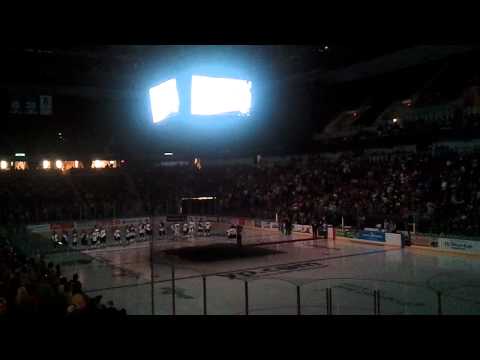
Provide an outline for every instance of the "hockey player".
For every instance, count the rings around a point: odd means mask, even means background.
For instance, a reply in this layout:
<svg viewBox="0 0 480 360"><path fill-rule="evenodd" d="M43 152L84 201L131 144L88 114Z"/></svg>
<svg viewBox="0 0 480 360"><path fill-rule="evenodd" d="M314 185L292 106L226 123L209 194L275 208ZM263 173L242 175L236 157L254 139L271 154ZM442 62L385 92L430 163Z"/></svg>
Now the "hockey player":
<svg viewBox="0 0 480 360"><path fill-rule="evenodd" d="M96 230L97 229L94 229L91 234L91 246L94 247L97 245L98 233Z"/></svg>
<svg viewBox="0 0 480 360"><path fill-rule="evenodd" d="M205 224L205 234L206 236L210 236L211 228L211 223L208 221L206 221Z"/></svg>
<svg viewBox="0 0 480 360"><path fill-rule="evenodd" d="M74 229L72 235L72 245L73 247L77 247L78 245L78 236L77 231L78 230Z"/></svg>
<svg viewBox="0 0 480 360"><path fill-rule="evenodd" d="M58 245L57 242L56 232L54 230L51 235L51 242L56 246Z"/></svg>
<svg viewBox="0 0 480 360"><path fill-rule="evenodd" d="M81 235L80 239L81 237L81 245L83 246L87 246L88 244L87 237L87 233L86 235L85 231L82 231Z"/></svg>
<svg viewBox="0 0 480 360"><path fill-rule="evenodd" d="M119 229L115 229L114 234L114 240L117 244L118 243L121 241L121 233Z"/></svg>
<svg viewBox="0 0 480 360"><path fill-rule="evenodd" d="M198 224L198 228L197 229L199 234L204 235L204 224L202 220L200 220Z"/></svg>
<svg viewBox="0 0 480 360"><path fill-rule="evenodd" d="M126 233L125 238L125 245L128 245L132 238L132 234L130 230L130 227L127 227L125 230Z"/></svg>
<svg viewBox="0 0 480 360"><path fill-rule="evenodd" d="M195 223L194 221L190 221L189 224L189 235L192 237L196 236L195 235Z"/></svg>
<svg viewBox="0 0 480 360"><path fill-rule="evenodd" d="M148 237L152 236L152 228L150 223L147 219L147 222L145 226L146 234Z"/></svg>
<svg viewBox="0 0 480 360"><path fill-rule="evenodd" d="M55 236L56 242L58 246L62 246L66 244L62 241L65 234L64 235L63 233L61 237L60 235L56 233Z"/></svg>
<svg viewBox="0 0 480 360"><path fill-rule="evenodd" d="M62 235L62 244L66 246L68 246L68 240L69 242L68 236L68 232L63 232Z"/></svg>
<svg viewBox="0 0 480 360"><path fill-rule="evenodd" d="M180 236L180 224L178 223L177 222L174 226L174 235L176 236Z"/></svg>
<svg viewBox="0 0 480 360"><path fill-rule="evenodd" d="M142 223L140 223L138 227L139 239L141 241L145 240L145 225Z"/></svg>
<svg viewBox="0 0 480 360"><path fill-rule="evenodd" d="M136 230L134 225L131 225L130 227L130 231L131 235L130 242L135 242L136 240Z"/></svg>
<svg viewBox="0 0 480 360"><path fill-rule="evenodd" d="M54 238L55 238L55 242L57 245L59 247L63 245L64 245L64 244L61 239L59 235L60 234L55 233Z"/></svg>
<svg viewBox="0 0 480 360"><path fill-rule="evenodd" d="M160 238L164 236L166 234L166 230L165 225L162 220L159 224L158 233L158 234Z"/></svg>
<svg viewBox="0 0 480 360"><path fill-rule="evenodd" d="M107 245L106 244L107 236L106 231L104 227L102 227L99 233L100 243L103 246Z"/></svg>
<svg viewBox="0 0 480 360"><path fill-rule="evenodd" d="M95 240L94 233L96 233L92 230L88 235L88 237L90 241L90 246L95 246Z"/></svg>
<svg viewBox="0 0 480 360"><path fill-rule="evenodd" d="M186 221L183 225L182 232L184 236L187 236L188 234L188 224Z"/></svg>
<svg viewBox="0 0 480 360"><path fill-rule="evenodd" d="M55 247L59 247L63 245L63 244L60 239L58 234L54 231L52 234L51 238L53 243Z"/></svg>
<svg viewBox="0 0 480 360"><path fill-rule="evenodd" d="M237 230L236 226L232 224L228 230L227 228L227 238L230 239L236 239L237 235Z"/></svg>
<svg viewBox="0 0 480 360"><path fill-rule="evenodd" d="M100 231L97 225L94 230L95 244L95 246L98 246L99 245L100 235Z"/></svg>

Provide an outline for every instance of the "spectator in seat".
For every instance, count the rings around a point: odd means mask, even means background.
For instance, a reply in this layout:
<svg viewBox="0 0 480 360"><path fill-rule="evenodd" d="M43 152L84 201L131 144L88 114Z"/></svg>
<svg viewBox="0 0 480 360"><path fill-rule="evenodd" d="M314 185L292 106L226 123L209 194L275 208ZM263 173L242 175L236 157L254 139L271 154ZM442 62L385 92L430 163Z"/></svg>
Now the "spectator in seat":
<svg viewBox="0 0 480 360"><path fill-rule="evenodd" d="M77 294L81 294L82 292L82 284L79 280L79 278L78 274L74 274L72 279L70 282L70 284L72 295L73 296Z"/></svg>

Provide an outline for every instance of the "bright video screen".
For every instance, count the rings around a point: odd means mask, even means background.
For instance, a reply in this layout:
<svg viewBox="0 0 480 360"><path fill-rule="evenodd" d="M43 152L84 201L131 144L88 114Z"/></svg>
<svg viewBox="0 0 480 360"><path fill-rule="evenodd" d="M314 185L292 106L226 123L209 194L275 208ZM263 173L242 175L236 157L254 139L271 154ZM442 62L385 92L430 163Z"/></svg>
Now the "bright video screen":
<svg viewBox="0 0 480 360"><path fill-rule="evenodd" d="M157 86L153 87L149 90L151 106L151 110L154 124L165 120L170 116L179 112L179 107L180 103L179 98L177 87L176 79L172 79L162 83Z"/></svg>
<svg viewBox="0 0 480 360"><path fill-rule="evenodd" d="M228 113L234 113L249 114L252 100L251 89L252 85L250 81L230 78L225 78L202 76L192 75L191 94L191 111L192 115L214 115Z"/></svg>

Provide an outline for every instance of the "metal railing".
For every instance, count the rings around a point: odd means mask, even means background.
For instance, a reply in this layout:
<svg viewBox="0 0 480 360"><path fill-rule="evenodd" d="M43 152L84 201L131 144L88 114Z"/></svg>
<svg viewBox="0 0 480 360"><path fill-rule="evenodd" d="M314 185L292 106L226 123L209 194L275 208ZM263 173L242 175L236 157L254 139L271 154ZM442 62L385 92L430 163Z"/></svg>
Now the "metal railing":
<svg viewBox="0 0 480 360"><path fill-rule="evenodd" d="M124 307L129 314L164 314L168 315L187 314L289 314L294 315L321 314L326 315L359 314L371 315L424 314L436 315L447 314L480 314L480 280L463 275L463 280L449 279L450 274L440 274L421 284L384 279L352 277L326 277L294 278L283 273L310 269L302 266L305 262L278 264L246 269L232 269L213 273L180 264L174 259L160 255L158 244L163 240L147 239L133 247L109 247L104 255L99 248L97 253L85 253L83 249L59 250L49 254L49 260L62 264L64 274L68 276L78 273L85 283L86 293L90 295L102 295L107 300L113 300L117 307ZM8 236L28 255L33 256L36 250L28 239L28 233L20 228L10 228ZM137 252L140 256L129 256L127 261L121 257L124 249Z"/></svg>
<svg viewBox="0 0 480 360"><path fill-rule="evenodd" d="M480 314L480 283L466 283L447 288L433 287L429 283L425 285L391 280L345 277L313 278L306 281L279 277L253 277L254 270L240 271L228 271L216 273L201 273L192 268L165 262L154 266L163 273L155 275L153 280L86 290L92 294L102 294L107 298L126 305L128 314L205 315L211 314L252 315L271 314L294 315L402 315L411 314L432 315L455 314ZM129 303L128 298L132 293L136 295L132 299L144 299L143 303ZM148 296L149 286L153 296Z"/></svg>

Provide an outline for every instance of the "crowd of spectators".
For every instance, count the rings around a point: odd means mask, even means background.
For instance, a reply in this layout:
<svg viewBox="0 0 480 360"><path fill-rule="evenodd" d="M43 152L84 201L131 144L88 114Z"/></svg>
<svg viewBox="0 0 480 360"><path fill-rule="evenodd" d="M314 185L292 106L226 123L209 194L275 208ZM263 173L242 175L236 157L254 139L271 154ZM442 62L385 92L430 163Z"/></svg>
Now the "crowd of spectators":
<svg viewBox="0 0 480 360"><path fill-rule="evenodd" d="M82 291L83 287L76 273L70 280L63 276L59 265L55 266L52 262L47 264L40 256L30 258L18 253L8 240L2 239L0 245L0 316L39 315L60 318L72 318L90 316L112 317L114 318L126 316L125 310L117 310L110 301L105 305L101 303L101 297L91 298Z"/></svg>
<svg viewBox="0 0 480 360"><path fill-rule="evenodd" d="M480 188L478 181L480 174L478 151L464 152L438 148L434 151L400 152L356 155L347 152L334 159L328 159L316 154L293 158L284 162L241 165L204 166L200 171L192 166L125 169L111 169L94 172L40 175L26 171L0 175L0 199L4 205L0 213L4 221L20 220L26 222L74 219L94 219L111 217L174 213L178 212L181 197L215 195L217 200L215 211L225 215L240 215L271 219L288 217L293 223L307 224L322 220L335 225L345 224L358 227L382 224L386 221L400 229L407 229L409 223L416 223L417 231L467 235L480 235Z"/></svg>
<svg viewBox="0 0 480 360"><path fill-rule="evenodd" d="M234 179L233 184L222 195L224 209L247 209L251 215L263 217L267 211L272 219L275 215L288 217L295 223L308 224L325 218L328 222L339 226L342 216L345 223L355 226L373 226L387 222L399 228L408 229L408 223L417 222L417 231L467 235L480 235L480 217L479 152L458 152L447 149L424 152L398 152L387 154L372 154L360 156L345 155L335 160L327 160L317 156L294 159L285 164L244 169L229 169L232 173L226 176L224 184L229 185L228 179Z"/></svg>
<svg viewBox="0 0 480 360"><path fill-rule="evenodd" d="M52 222L56 221L107 218L118 216L133 216L139 207L139 198L128 184L127 178L129 174L116 169L104 169L100 170L80 169L68 172L35 170L19 171L5 171L0 173L0 204L0 223L7 224Z"/></svg>
<svg viewBox="0 0 480 360"><path fill-rule="evenodd" d="M456 139L462 140L467 138L474 139L480 137L480 114L477 110L456 108L446 114L444 110L438 113L434 110L429 114L424 114L413 119L406 115L405 117L399 116L395 122L391 119L385 119L374 127L370 128L364 127L360 127L346 135L341 133L332 135L322 139L321 144L323 147L334 148L340 151L344 151L356 147L362 148L368 146L373 143L377 143L381 146L388 146L395 143L401 144L445 141Z"/></svg>
<svg viewBox="0 0 480 360"><path fill-rule="evenodd" d="M79 199L79 204L75 209L77 212L73 214L73 218L88 218L86 219L109 218L119 216L123 216L134 215L135 209L138 209L138 201L140 200L134 190L129 184L128 179L129 174L121 169L112 169L90 170L81 170L69 177L70 182Z"/></svg>
<svg viewBox="0 0 480 360"><path fill-rule="evenodd" d="M11 171L0 173L0 201L2 205L0 208L0 219L1 223L11 223L32 222L36 220L51 219L61 218L70 211L75 200L72 189L68 185L65 178L58 173L44 174L31 170L33 171Z"/></svg>

